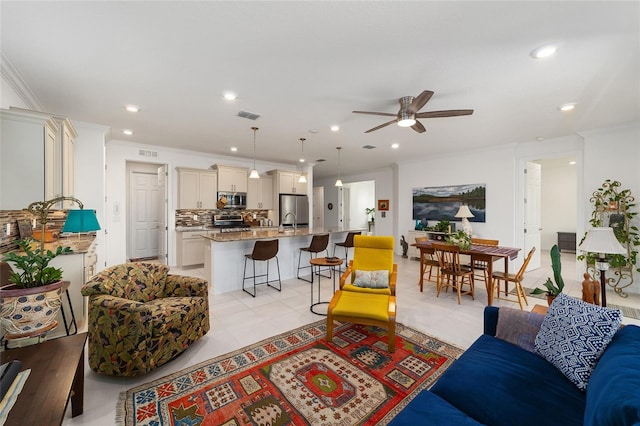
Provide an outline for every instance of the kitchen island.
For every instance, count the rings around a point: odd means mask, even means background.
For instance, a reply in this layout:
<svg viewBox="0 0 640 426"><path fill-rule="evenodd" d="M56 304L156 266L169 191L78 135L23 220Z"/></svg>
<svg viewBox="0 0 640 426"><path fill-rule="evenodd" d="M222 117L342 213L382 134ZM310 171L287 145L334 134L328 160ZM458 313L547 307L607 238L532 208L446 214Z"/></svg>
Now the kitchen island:
<svg viewBox="0 0 640 426"><path fill-rule="evenodd" d="M363 231L359 229L341 229L337 228L319 229L307 229L287 230L283 232L273 229L264 230L258 228L254 231L212 234L202 237L207 239L210 244L205 244L205 274L210 284L210 290L214 295L233 291L242 290L242 281L245 255L251 253L256 240L265 239L279 239L278 257L282 282L297 277L299 248L309 246L313 235L328 233L330 237L327 248L330 256L333 251L334 243L343 242L349 231ZM256 274L266 273L266 262L256 262ZM277 274L274 261L272 261L269 269L270 279L276 278ZM308 263L310 257L305 253L302 257L301 262ZM321 253L321 257L326 256Z"/></svg>

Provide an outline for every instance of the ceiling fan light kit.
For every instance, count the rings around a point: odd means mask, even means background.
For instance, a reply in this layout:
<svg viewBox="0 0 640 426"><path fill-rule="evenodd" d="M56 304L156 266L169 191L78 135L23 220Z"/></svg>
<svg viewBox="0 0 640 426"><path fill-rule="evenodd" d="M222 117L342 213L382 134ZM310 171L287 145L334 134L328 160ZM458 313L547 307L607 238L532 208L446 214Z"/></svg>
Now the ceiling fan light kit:
<svg viewBox="0 0 640 426"><path fill-rule="evenodd" d="M470 115L474 112L472 109L456 110L448 110L425 112L420 113L419 110L423 108L433 95L433 91L424 90L418 97L406 96L399 99L400 109L397 114L380 112L364 111L352 111L353 113L391 117L397 118L365 131L365 133L369 133L378 130L394 123L401 127L410 127L415 131L419 133L424 133L427 129L416 119L423 118L436 118L457 116Z"/></svg>

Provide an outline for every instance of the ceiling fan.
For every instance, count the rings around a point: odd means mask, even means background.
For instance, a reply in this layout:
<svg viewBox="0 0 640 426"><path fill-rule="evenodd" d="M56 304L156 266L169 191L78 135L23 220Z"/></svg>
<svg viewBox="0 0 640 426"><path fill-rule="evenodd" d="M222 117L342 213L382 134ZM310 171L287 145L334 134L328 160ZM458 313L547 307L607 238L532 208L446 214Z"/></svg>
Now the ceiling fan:
<svg viewBox="0 0 640 426"><path fill-rule="evenodd" d="M470 109L450 110L423 112L417 112L430 100L435 92L426 90L416 97L410 96L406 96L399 99L400 109L397 114L391 113L364 111L352 111L353 113L393 117L395 115L395 119L370 129L364 133L367 133L375 131L397 122L400 127L410 127L418 133L423 133L427 129L416 119L421 118L433 118L472 115L474 110Z"/></svg>

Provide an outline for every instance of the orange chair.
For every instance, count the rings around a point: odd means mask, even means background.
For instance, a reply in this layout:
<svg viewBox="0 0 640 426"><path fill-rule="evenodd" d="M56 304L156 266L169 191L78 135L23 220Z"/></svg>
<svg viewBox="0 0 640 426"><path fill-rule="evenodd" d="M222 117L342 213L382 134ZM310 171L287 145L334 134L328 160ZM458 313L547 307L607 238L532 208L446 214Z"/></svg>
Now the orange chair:
<svg viewBox="0 0 640 426"><path fill-rule="evenodd" d="M522 299L528 307L528 303L524 289L522 285L522 280L527 266L535 252L536 248L534 246L528 254L519 270L516 274L509 274L501 271L493 272L492 277L496 282L495 286L498 299L512 302L516 302L519 304L521 311L523 308ZM515 285L515 289L517 300L511 299L507 296L500 298L500 281L504 281L506 287L508 282L513 282Z"/></svg>

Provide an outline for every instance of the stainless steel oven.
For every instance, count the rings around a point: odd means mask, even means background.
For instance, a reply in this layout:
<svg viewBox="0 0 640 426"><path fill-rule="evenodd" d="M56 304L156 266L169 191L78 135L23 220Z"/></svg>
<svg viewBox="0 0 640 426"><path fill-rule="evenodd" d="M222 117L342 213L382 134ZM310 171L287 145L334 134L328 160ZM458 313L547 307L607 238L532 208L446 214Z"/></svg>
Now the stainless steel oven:
<svg viewBox="0 0 640 426"><path fill-rule="evenodd" d="M222 198L226 198L226 202L225 209L246 209L246 193L238 192L217 192L217 199L219 202Z"/></svg>

